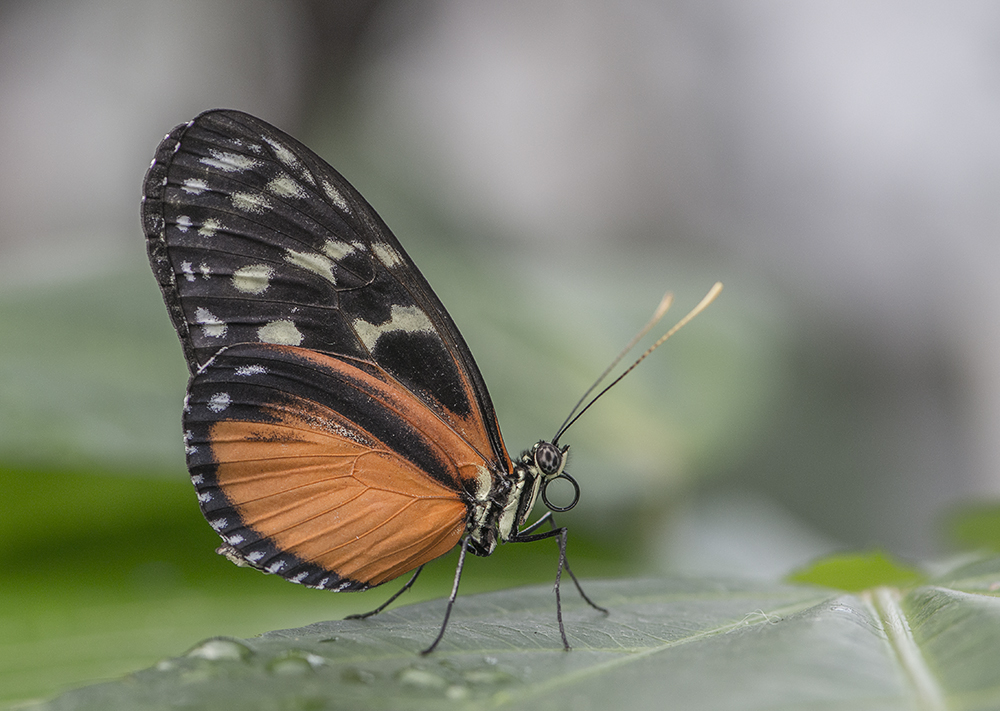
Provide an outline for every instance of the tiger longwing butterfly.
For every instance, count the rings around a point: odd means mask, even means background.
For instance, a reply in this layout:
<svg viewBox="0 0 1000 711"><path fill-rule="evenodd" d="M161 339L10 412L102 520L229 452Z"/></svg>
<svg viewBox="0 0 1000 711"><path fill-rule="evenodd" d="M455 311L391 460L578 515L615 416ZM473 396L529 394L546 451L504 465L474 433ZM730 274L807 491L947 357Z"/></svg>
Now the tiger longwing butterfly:
<svg viewBox="0 0 1000 711"><path fill-rule="evenodd" d="M187 461L202 513L224 542L218 550L232 561L314 588L336 591L362 591L414 570L412 578L379 611L412 585L424 564L460 545L459 563L442 625L428 652L442 639L455 598L466 553L489 556L500 542L526 542L555 537L560 547L556 583L557 619L564 649L570 649L562 620L559 581L565 568L590 606L606 612L587 597L566 562L566 529L554 526L550 511L530 525L524 525L539 495L552 511L568 510L579 500L579 488L564 470L567 448L543 439L513 461L505 447L487 388L469 349L447 311L381 218L341 175L304 145L262 120L237 111L213 109L174 129L161 141L144 182L142 217L150 260L191 373L183 414ZM571 482L575 496L567 507L553 506L544 494L547 485L558 478Z"/></svg>

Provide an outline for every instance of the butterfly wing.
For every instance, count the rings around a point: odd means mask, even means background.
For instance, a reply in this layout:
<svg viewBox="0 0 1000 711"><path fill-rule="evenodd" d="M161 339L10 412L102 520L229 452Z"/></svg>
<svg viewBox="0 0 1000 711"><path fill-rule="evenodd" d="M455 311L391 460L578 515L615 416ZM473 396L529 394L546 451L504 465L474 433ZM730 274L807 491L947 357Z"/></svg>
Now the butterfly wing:
<svg viewBox="0 0 1000 711"><path fill-rule="evenodd" d="M295 346L376 363L448 423L502 472L511 468L486 386L466 343L438 298L380 217L340 174L301 143L261 120L237 111L208 111L168 133L158 149L145 181L142 216L150 259L192 374L205 364L223 347L239 343L266 343Z"/></svg>
<svg viewBox="0 0 1000 711"><path fill-rule="evenodd" d="M313 586L348 590L379 584L449 550L460 537L477 504L512 469L486 387L468 348L445 309L383 221L343 177L303 145L263 121L236 111L210 111L173 130L162 142L145 180L142 216L150 258L192 375L185 418L189 465L205 515L227 543L223 550L233 559Z"/></svg>
<svg viewBox="0 0 1000 711"><path fill-rule="evenodd" d="M449 551L465 531L468 508L461 482L489 476L480 456L412 394L371 364L296 347L261 344L242 344L224 349L192 379L185 411L189 467L205 517L226 542L230 558L303 584L334 590L357 590L382 583Z"/></svg>

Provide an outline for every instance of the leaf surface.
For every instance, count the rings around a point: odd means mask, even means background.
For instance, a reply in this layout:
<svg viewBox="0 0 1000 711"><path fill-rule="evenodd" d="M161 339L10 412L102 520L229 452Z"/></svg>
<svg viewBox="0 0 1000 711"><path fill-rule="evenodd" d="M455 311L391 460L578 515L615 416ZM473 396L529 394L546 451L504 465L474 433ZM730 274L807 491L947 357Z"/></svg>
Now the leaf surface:
<svg viewBox="0 0 1000 711"><path fill-rule="evenodd" d="M607 617L589 607L564 586L564 611L572 652L561 651L551 587L540 586L460 597L440 650L424 658L417 653L434 638L443 612L442 600L402 607L370 619L321 622L301 628L271 632L251 640L208 639L183 655L117 681L72 691L41 707L48 710L180 708L245 709L466 709L481 708L610 709L680 708L687 709L984 709L1000 707L1000 558L973 560L910 590L882 587L855 594L820 587L677 578L588 582L588 593L612 611Z"/></svg>

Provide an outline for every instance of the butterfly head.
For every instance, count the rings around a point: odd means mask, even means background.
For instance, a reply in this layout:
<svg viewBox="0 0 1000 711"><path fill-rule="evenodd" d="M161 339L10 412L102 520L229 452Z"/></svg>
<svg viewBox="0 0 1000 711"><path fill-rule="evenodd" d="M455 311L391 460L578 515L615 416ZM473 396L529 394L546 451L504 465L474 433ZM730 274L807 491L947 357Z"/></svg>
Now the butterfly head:
<svg viewBox="0 0 1000 711"><path fill-rule="evenodd" d="M554 442L542 440L523 453L515 469L518 479L523 482L518 501L516 521L518 526L524 524L539 496L550 510L557 512L567 511L576 506L580 497L580 490L578 484L565 470L569 445L560 446ZM559 506L550 502L546 494L548 485L558 479L564 479L570 482L574 490L573 498L567 505Z"/></svg>
<svg viewBox="0 0 1000 711"><path fill-rule="evenodd" d="M542 440L523 453L514 463L508 485L493 502L493 517L485 515L470 528L470 550L477 555L489 555L499 541L511 540L525 523L540 496L549 509L557 512L568 511L576 505L580 497L579 485L564 471L568 447ZM547 485L557 479L567 479L574 488L573 500L567 505L559 506L550 503L546 495ZM496 524L489 524L490 519Z"/></svg>

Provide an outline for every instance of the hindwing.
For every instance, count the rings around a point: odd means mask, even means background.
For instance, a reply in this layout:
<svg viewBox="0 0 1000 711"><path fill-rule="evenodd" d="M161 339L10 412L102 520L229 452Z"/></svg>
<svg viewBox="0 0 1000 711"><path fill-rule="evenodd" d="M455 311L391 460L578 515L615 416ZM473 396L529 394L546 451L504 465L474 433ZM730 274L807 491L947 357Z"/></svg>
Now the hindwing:
<svg viewBox="0 0 1000 711"><path fill-rule="evenodd" d="M326 589L355 590L380 584L447 552L459 541L475 503L490 489L490 473L480 455L419 400L383 371L367 362L289 346L242 344L224 349L192 378L184 417L189 467L205 517L226 542L229 558L300 583Z"/></svg>

